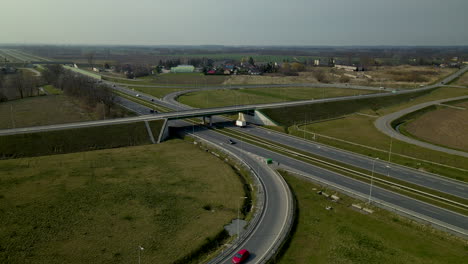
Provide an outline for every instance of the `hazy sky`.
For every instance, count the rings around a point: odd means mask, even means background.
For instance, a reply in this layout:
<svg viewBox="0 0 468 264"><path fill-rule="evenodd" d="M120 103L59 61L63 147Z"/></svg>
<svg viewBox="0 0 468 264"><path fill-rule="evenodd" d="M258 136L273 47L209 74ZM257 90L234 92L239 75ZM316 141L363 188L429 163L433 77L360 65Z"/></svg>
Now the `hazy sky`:
<svg viewBox="0 0 468 264"><path fill-rule="evenodd" d="M468 45L468 0L163 0L0 0L0 43L94 44L131 44L154 45L176 44L187 45L210 44L239 45Z"/></svg>

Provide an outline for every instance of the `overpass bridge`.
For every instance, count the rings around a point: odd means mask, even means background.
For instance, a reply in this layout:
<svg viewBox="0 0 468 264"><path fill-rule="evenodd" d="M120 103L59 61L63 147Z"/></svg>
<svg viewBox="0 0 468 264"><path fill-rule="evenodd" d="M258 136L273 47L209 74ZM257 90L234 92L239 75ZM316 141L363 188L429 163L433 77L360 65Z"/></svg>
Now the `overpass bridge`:
<svg viewBox="0 0 468 264"><path fill-rule="evenodd" d="M108 120L103 120L64 124L23 128L0 130L0 135L22 134L56 130L61 130L86 127L101 126L145 121L160 120L162 119L171 120L193 118L198 118L209 119L209 123L212 124L212 117L218 115L225 115L243 113L247 122L264 125L274 125L276 124L260 112L262 109L277 108L313 104L328 102L346 101L352 99L377 98L381 97L392 96L399 94L414 93L416 89L412 90L399 91L394 93L379 93L362 95L338 97L321 99L315 99L295 101L261 104L245 105L239 105L213 108L193 109L184 110L154 114ZM439 85L432 85L419 90L433 89Z"/></svg>

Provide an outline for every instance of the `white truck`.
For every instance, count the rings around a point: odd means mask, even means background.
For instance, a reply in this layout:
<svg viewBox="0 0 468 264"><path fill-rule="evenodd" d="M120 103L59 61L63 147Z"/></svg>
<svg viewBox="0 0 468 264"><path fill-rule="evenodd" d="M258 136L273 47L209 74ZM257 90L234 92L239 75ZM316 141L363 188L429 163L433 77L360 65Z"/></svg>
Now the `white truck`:
<svg viewBox="0 0 468 264"><path fill-rule="evenodd" d="M246 121L241 120L237 120L236 122L236 126L241 127L245 127L246 125Z"/></svg>

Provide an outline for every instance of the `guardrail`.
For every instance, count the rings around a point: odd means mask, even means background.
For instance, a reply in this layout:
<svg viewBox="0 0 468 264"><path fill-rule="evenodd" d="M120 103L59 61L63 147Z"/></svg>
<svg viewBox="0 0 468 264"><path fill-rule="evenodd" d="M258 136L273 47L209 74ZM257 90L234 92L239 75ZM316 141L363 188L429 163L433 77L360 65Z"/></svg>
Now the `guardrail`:
<svg viewBox="0 0 468 264"><path fill-rule="evenodd" d="M255 206L256 210L253 218L249 223L247 227L240 237L226 250L210 261L206 264L211 264L218 263L226 258L231 256L237 248L249 238L254 230L257 226L264 213L265 207L264 208L265 199L267 199L263 182L255 170L236 154L215 144L195 135L191 135L198 139L237 159L246 168L255 176L254 178L256 186L262 187L257 189L257 197ZM285 240L291 231L295 217L295 205L290 188L289 187L283 177L276 172L273 173L275 174L281 182L287 193L287 206L288 210L287 217L284 223L281 231L267 253L262 256L261 259L257 260L257 263L265 263L278 253ZM262 164L261 166L267 166Z"/></svg>
<svg viewBox="0 0 468 264"><path fill-rule="evenodd" d="M265 263L277 255L280 251L285 242L289 235L294 223L296 209L296 205L295 201L292 197L292 193L288 185L284 179L279 173L275 171L275 173L280 179L283 185L286 189L288 193L288 216L285 222L284 227L278 238L274 243L270 250L258 263Z"/></svg>
<svg viewBox="0 0 468 264"><path fill-rule="evenodd" d="M261 218L265 211L264 204L266 197L265 189L264 184L261 179L252 167L247 164L244 160L237 155L230 151L215 144L200 137L196 135L192 134L192 136L201 141L219 150L232 157L233 157L254 175L253 179L257 188L257 197L255 201L255 208L254 215L252 219L249 223L247 227L240 237L230 246L220 254L211 260L205 263L210 264L218 263L227 257L232 255L237 247L241 244L250 236L253 231L257 226Z"/></svg>
<svg viewBox="0 0 468 264"><path fill-rule="evenodd" d="M418 221L423 222L430 224L439 229L444 230L456 235L460 236L464 238L468 238L468 234L467 230L466 230L446 224L442 222L422 215L414 212L391 204L386 202L379 199L373 198L372 201L376 206L392 211L398 214L403 215ZM304 174L290 168L285 170L287 171L318 183L326 185L336 190L346 194L350 196L364 201L368 200L368 196L350 189L319 178L311 174Z"/></svg>

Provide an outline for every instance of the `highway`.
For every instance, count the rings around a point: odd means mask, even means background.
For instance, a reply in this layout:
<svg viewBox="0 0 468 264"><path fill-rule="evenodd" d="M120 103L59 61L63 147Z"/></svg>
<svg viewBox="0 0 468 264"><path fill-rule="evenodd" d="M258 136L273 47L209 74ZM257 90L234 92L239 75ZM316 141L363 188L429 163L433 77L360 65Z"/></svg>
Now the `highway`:
<svg viewBox="0 0 468 264"><path fill-rule="evenodd" d="M257 171L264 186L266 198L261 220L245 241L233 249L247 248L254 253L249 263L258 263L278 241L281 237L280 234L286 229L287 218L290 214L288 206L284 200L288 200L288 192L280 178L276 177L251 154L261 157L271 158L278 162L287 169L291 168L305 175L312 175L322 180L347 189L361 196L369 195L370 185L341 175L247 143L242 141L232 145L227 144L229 137L208 129L200 128L194 131L194 135L217 145L234 153L240 157L253 168L257 167ZM393 206L399 213L410 214L419 219L449 230L463 236L468 237L468 218L460 214L443 209L375 186L372 191L373 196L372 201L379 204L383 203ZM320 100L246 106L234 106L222 108L202 109L195 109L112 120L96 121L48 126L4 130L0 131L1 135L33 132L124 123L165 118L185 118L195 116L217 114L246 110L259 109L266 107L279 107L303 104L315 103ZM319 149L322 155L333 152L333 156L342 158L348 156L346 162L352 162L349 160L358 160L361 166L369 166L373 161L345 151L341 151L312 143L298 141L292 145L295 147L302 146L308 151ZM286 145L297 138L253 127L242 130L249 133L257 133L263 137L285 140ZM120 99L122 104L129 109L135 109L139 113L143 113L145 108L127 100ZM153 100L160 104L161 100L143 94L139 99ZM438 179L438 177L423 173L422 179L432 179ZM186 122L179 120L174 120L175 125L187 126ZM322 100L346 100L355 97L331 98ZM222 259L222 263L229 263L232 254ZM466 184L452 181L458 187L467 188ZM385 162L379 163L377 170L384 170ZM172 102L164 102L164 106L174 108ZM460 191L461 197L466 197L466 188ZM130 94L140 93L121 88ZM398 172L397 168L392 163L391 168ZM377 96L390 96L393 94L380 94ZM440 185L452 182L450 179ZM423 88L428 90L437 86ZM177 109L182 108L178 103ZM410 174L415 173L411 169Z"/></svg>
<svg viewBox="0 0 468 264"><path fill-rule="evenodd" d="M408 197L391 191L374 186L372 193L372 200L376 199L400 208L406 211L413 212L421 216L434 223L446 223L449 228L461 233L468 235L468 217L463 215L434 206ZM321 179L351 190L364 196L369 196L370 185L366 183L350 178L341 175L331 171L276 153L242 141L237 140L235 147L262 157L271 158L276 162L280 162L280 165L286 168L291 168L304 174L309 174ZM207 129L203 129L195 132L195 135L202 135L209 139L218 142L228 142L229 137Z"/></svg>
<svg viewBox="0 0 468 264"><path fill-rule="evenodd" d="M332 160L351 165L355 167L371 171L374 164L374 160L366 156L338 149L321 144L291 136L283 133L280 133L254 126L249 126L245 128L232 127L233 129L278 143L287 146ZM384 175L431 189L457 196L463 198L468 199L468 185L462 182L442 177L435 175L381 160L375 160L375 172ZM177 109L190 109L190 107L183 105L176 101L170 101L177 106ZM217 120L225 121L225 119L219 118Z"/></svg>
<svg viewBox="0 0 468 264"><path fill-rule="evenodd" d="M374 197L380 201L398 207L402 211L408 212L434 224L443 225L448 224L447 227L451 230L462 234L467 235L468 224L467 217L460 214L443 209L378 187L377 193L373 189ZM297 148L308 152L327 157L334 157L336 160L370 170L374 160L360 155L343 151L308 141L302 140L298 138L256 127L247 127L246 129L242 128L235 128L245 132L283 144ZM239 142L235 146L244 150L262 157L272 158L287 168L293 168L305 174L310 174L348 189L365 196L371 187L367 184L312 165L284 156L244 142ZM375 171L381 174L400 177L405 180L459 196L466 198L468 193L467 184L422 172L394 164L387 168L388 163L384 161L377 161L375 164ZM196 135L210 136L207 140L227 143L228 137L209 130L195 131ZM139 98L153 100L158 99L141 93ZM177 109L188 108L177 103Z"/></svg>
<svg viewBox="0 0 468 264"><path fill-rule="evenodd" d="M289 225L292 221L291 209L292 195L286 183L279 175L275 173L259 159L249 154L242 146L229 144L226 137L214 132L207 130L201 130L197 129L194 136L201 138L227 150L239 157L251 167L256 172L259 177L264 189L265 199L263 203L263 212L259 217L259 221L255 226L251 233L245 234L246 238L241 236L242 242L238 244L234 241L234 247L216 259L213 263L230 263L234 253L243 248L246 248L253 253L249 259L248 263L257 263L268 259L271 249L276 248L282 240L285 233L289 231ZM184 121L176 121L184 126L189 125ZM262 208L256 208L257 211Z"/></svg>
<svg viewBox="0 0 468 264"><path fill-rule="evenodd" d="M181 111L146 115L120 119L94 121L27 128L20 128L5 130L0 130L0 135L5 135L23 133L28 133L44 131L75 128L104 125L125 123L166 118L185 118L211 114L234 113L240 111L266 107L302 104L304 101L296 102L284 102L280 103L246 106L234 106L218 108L196 109L192 109L177 102L173 103L169 102L165 102L154 97L141 93L139 99L150 101L152 100L157 103L169 108L174 108ZM274 132L256 127L250 127L239 131L263 138L269 139L278 143L289 146L320 156L347 164L370 171L372 168L373 160L361 155L329 147L308 141L303 141L297 138L284 134ZM375 172L432 189L464 198L468 198L468 188L466 184L427 173L422 172L394 164L392 163L388 168L388 163L384 161L377 161L375 164ZM149 113L149 108L132 102L128 100L120 99L122 104L128 108L132 109L141 114ZM341 100L346 100L351 97L342 97L340 98L331 98L309 101L306 103ZM131 95L138 93L123 87L117 86L113 88ZM373 94L360 97L390 96L391 94Z"/></svg>
<svg viewBox="0 0 468 264"><path fill-rule="evenodd" d="M374 122L376 128L383 133L398 140L406 142L411 144L438 151L453 155L463 156L468 158L468 153L466 152L439 146L408 137L402 134L395 130L391 124L395 120L405 115L419 110L429 106L451 101L464 99L468 99L468 96L462 96L453 98L437 100L423 103L386 115L379 118Z"/></svg>
<svg viewBox="0 0 468 264"><path fill-rule="evenodd" d="M468 185L459 181L454 180L427 173L381 160L375 160L363 155L358 154L338 149L314 142L285 134L253 126L249 126L244 128L233 128L233 129L262 138L312 154L353 166L359 168L371 171L375 161L375 166L374 171L379 174L388 176L400 180L463 198L468 199Z"/></svg>

